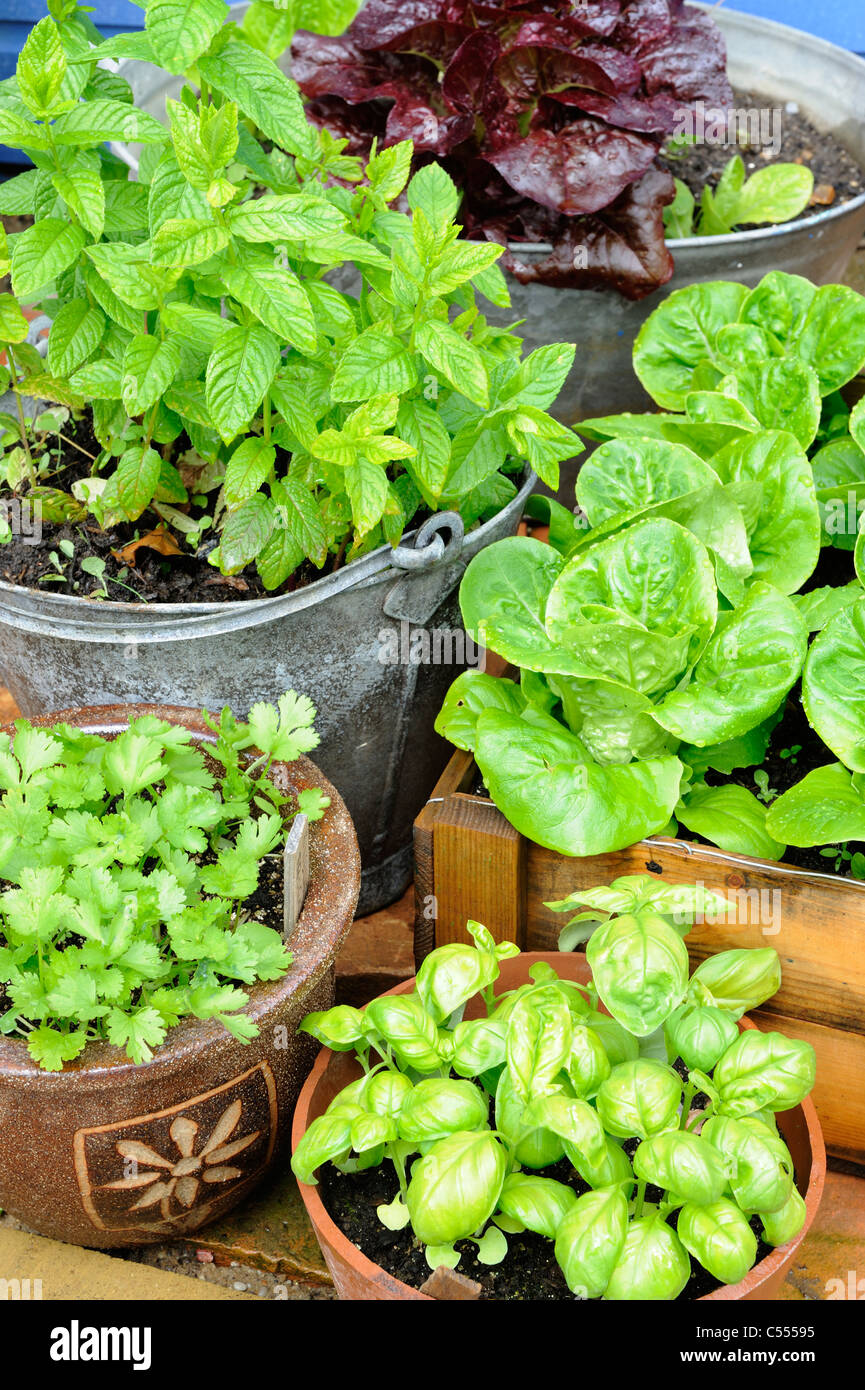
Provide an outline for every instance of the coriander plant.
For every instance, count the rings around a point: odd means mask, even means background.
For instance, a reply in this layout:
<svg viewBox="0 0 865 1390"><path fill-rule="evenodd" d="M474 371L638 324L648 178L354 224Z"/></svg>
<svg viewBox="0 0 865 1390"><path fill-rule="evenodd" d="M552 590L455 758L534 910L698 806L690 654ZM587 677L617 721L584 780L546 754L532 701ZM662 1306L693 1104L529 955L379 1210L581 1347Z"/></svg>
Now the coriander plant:
<svg viewBox="0 0 865 1390"><path fill-rule="evenodd" d="M547 415L573 362L574 346L555 344L521 360L521 339L487 323L476 296L508 304L497 247L459 242L458 191L442 168L430 164L409 180L413 147L407 141L359 160L307 123L296 87L242 30L222 25L224 3L212 0L181 26L178 6L163 0L147 6L147 31L102 41L71 0L52 0L52 14L37 25L22 48L16 77L0 85L0 140L24 150L36 165L0 190L0 212L33 214L34 226L9 238L13 295L0 297L0 329L16 394L57 403L72 413L61 434L74 437L72 422L89 417L98 443L69 487L59 485L57 430L37 437L21 412L7 419L0 485L38 499L46 522L78 521L90 513L103 528L163 525L178 544L230 575L254 563L265 589L279 590L302 564L336 567L385 542L395 545L420 509L457 508L468 525L494 514L515 494L514 478L528 461L549 485L557 486L559 462L579 447L574 435ZM167 127L134 107L129 86L97 65L102 58L124 55L161 63L188 78L179 99L167 101ZM37 304L53 319L46 362L28 343L18 301ZM143 146L138 181L104 149L109 139ZM350 293L328 281L347 265L357 285ZM391 207L404 194L406 212Z"/></svg>
<svg viewBox="0 0 865 1390"><path fill-rule="evenodd" d="M800 1231L805 1215L789 1153L773 1114L799 1104L814 1084L815 1058L811 1046L774 1032L738 1031L737 1020L776 992L781 979L775 950L728 950L708 960L689 978L684 937L697 912L725 910L725 902L697 887L669 886L647 876L618 879L610 887L579 891L553 909L577 912L577 937L592 932L586 950L594 981L586 987L564 980L547 964L530 967L530 982L502 995L495 992L500 960L520 953L511 943L496 944L484 926L468 923L475 947L454 944L437 949L422 963L413 993L385 995L362 1010L345 1007L309 1015L301 1028L336 1051L356 1052L362 1074L339 1093L298 1143L291 1166L301 1182L315 1183L315 1171L327 1161L348 1172L390 1162L398 1195L377 1211L382 1224L395 1232L409 1225L430 1266L458 1266L468 1244L482 1264L498 1264L508 1255L508 1234L531 1231L549 1240L569 1290L579 1298L676 1299L691 1279L692 1258L722 1284L737 1284L755 1263L754 1215L768 1244L783 1245ZM466 1005L477 996L481 1010L465 1018ZM705 1109L691 1108L697 1096L705 1097Z"/></svg>
<svg viewBox="0 0 865 1390"><path fill-rule="evenodd" d="M205 716L216 740L205 751L193 745L191 732L150 715L135 719L113 740L60 723L45 730L18 719L13 737L0 733L0 1033L25 1040L31 1057L45 1070L59 1070L98 1038L124 1048L132 1062L147 1061L173 1024L187 1017L219 1019L239 1041L249 1041L259 1029L241 1012L249 999L244 987L283 976L292 962L279 931L258 922L245 904L258 888L262 859L279 854L289 821L299 811L316 821L330 801L314 788L293 796L281 793L267 774L275 761L290 762L317 746L313 707L306 698L289 691L276 706L255 704L247 722L238 722L226 707L218 721Z"/></svg>

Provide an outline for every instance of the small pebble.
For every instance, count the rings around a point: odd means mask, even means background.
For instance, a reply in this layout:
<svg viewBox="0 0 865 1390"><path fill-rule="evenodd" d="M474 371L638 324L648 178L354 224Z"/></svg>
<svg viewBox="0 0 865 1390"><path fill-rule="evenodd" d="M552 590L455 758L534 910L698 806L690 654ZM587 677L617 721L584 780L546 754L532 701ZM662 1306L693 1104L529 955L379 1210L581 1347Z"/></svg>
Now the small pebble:
<svg viewBox="0 0 865 1390"><path fill-rule="evenodd" d="M800 109L798 103L794 101L790 101L785 104L785 109L788 114L793 115L798 114Z"/></svg>
<svg viewBox="0 0 865 1390"><path fill-rule="evenodd" d="M235 1291L240 1292L244 1292L247 1290L248 1286L245 1282L235 1282L232 1287Z"/></svg>
<svg viewBox="0 0 865 1390"><path fill-rule="evenodd" d="M812 205L825 206L831 205L835 200L835 188L830 184L818 184L814 189L810 201Z"/></svg>
<svg viewBox="0 0 865 1390"><path fill-rule="evenodd" d="M212 1263L214 1259L213 1253L211 1251L203 1249L198 1249L196 1252L196 1259L202 1263Z"/></svg>

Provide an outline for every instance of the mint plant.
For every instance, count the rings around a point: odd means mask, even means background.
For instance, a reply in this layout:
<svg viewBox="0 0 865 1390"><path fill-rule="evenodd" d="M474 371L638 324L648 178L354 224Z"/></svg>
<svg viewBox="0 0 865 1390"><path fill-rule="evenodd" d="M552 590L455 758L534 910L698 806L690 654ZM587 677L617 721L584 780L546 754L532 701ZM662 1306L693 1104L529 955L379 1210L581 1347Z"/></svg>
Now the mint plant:
<svg viewBox="0 0 865 1390"><path fill-rule="evenodd" d="M288 49L296 31L313 27L320 33L327 36L341 34L354 17L360 5L360 0L252 0L241 20L240 26L246 40L274 60L280 59ZM151 16L157 11L158 1L150 0L146 9Z"/></svg>
<svg viewBox="0 0 865 1390"><path fill-rule="evenodd" d="M46 311L53 320L46 363L21 340L23 322L14 297L0 305L0 332L12 346L16 393L63 405L76 420L89 413L100 450L68 490L56 486L56 453L36 443L25 419L10 431L0 477L10 491L36 492L45 521L60 523L92 515L103 528L165 525L178 544L230 575L254 563L264 588L275 592L304 564L336 567L385 542L395 545L420 509L458 508L468 525L497 512L515 493L514 478L528 462L554 487L560 461L576 452L576 437L547 414L574 360L573 345L554 345L521 360L521 339L486 322L476 295L508 303L497 247L458 242L458 192L444 171L432 164L409 180L413 148L408 141L360 160L307 123L297 89L238 29L224 26L221 0L199 7L183 25L176 4L155 0L147 9L147 32L96 42L78 11L40 21L22 49L17 78L0 88L0 139L27 151L37 167L3 186L0 211L34 214L34 226L10 239L13 295ZM125 55L158 62L189 78L178 100L167 103L168 128L134 107L129 87L117 78L106 96L100 59ZM144 146L137 183L104 149L113 138ZM358 293L336 290L327 277L347 264L356 269ZM391 207L405 193L408 212Z"/></svg>
<svg viewBox="0 0 865 1390"><path fill-rule="evenodd" d="M756 1261L755 1214L766 1242L783 1245L800 1231L806 1214L787 1147L777 1129L774 1113L798 1105L814 1085L815 1055L809 1044L736 1026L743 1014L771 997L781 983L778 956L773 949L727 951L705 961L689 980L684 936L697 913L727 907L710 893L641 876L578 892L552 908L577 912L579 931L592 928L587 950L594 981L585 988L563 979L546 963L530 967L530 982L502 995L495 992L500 960L520 954L512 943L497 944L481 924L467 923L475 946L451 945L434 950L421 965L413 993L381 996L363 1011L346 1007L308 1015L301 1028L335 1051L355 1053L361 1072L310 1125L295 1150L291 1167L300 1181L315 1184L315 1171L329 1161L345 1172L391 1163L397 1195L377 1213L388 1230L410 1227L430 1266L457 1266L468 1251L482 1264L495 1265L508 1257L508 1235L530 1230L548 1239L571 1294L583 1299L676 1299L692 1277L691 1257L722 1284L738 1284ZM478 996L481 1016L465 1018L466 1005ZM704 1110L691 1109L698 1092L708 1099ZM681 1059L687 1080L670 1064ZM555 1179L542 1172L559 1163Z"/></svg>
<svg viewBox="0 0 865 1390"><path fill-rule="evenodd" d="M777 163L758 169L749 177L742 157L737 154L728 162L714 191L707 186L702 191L699 207L688 185L676 177L674 201L664 210L664 225L670 238L689 238L695 236L726 235L742 227L789 222L799 216L809 204L814 185L814 175L806 167L793 163ZM665 152L668 158L671 152L668 148Z"/></svg>
<svg viewBox="0 0 865 1390"><path fill-rule="evenodd" d="M31 1057L45 1070L59 1070L98 1038L124 1048L132 1062L146 1062L174 1024L186 1017L219 1019L240 1042L249 1041L259 1030L242 1012L250 997L243 987L281 977L292 961L279 932L256 921L245 903L257 890L263 858L279 852L290 821L299 811L316 821L330 803L318 790L303 790L297 797L280 792L268 775L274 761L290 762L318 745L309 699L289 691L275 707L258 703L242 723L226 707L218 721L205 715L216 741L205 751L193 745L190 732L151 715L134 719L117 738L104 738L61 723L44 730L18 719L13 737L0 733L0 1033L25 1040Z"/></svg>

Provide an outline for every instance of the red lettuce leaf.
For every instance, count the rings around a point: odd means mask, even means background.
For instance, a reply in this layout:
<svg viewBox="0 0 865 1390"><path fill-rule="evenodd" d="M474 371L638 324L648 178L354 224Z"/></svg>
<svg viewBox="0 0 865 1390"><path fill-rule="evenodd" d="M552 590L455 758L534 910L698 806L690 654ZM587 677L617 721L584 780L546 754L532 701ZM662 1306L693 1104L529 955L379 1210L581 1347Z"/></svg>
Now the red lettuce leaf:
<svg viewBox="0 0 865 1390"><path fill-rule="evenodd" d="M621 19L614 33L614 41L629 49L647 45L667 37L673 28L674 20L668 0L633 0L622 13Z"/></svg>
<svg viewBox="0 0 865 1390"><path fill-rule="evenodd" d="M587 119L573 122L556 133L535 129L513 144L489 153L486 157L516 192L571 217L597 211L610 203L630 184L643 175L654 162L658 143L634 133L614 129L599 121Z"/></svg>
<svg viewBox="0 0 865 1390"><path fill-rule="evenodd" d="M438 0L368 0L347 31L347 37L360 47L375 50L400 44L414 30L423 25L446 22L460 22L466 8L465 4L452 5Z"/></svg>
<svg viewBox="0 0 865 1390"><path fill-rule="evenodd" d="M688 14L687 22L677 25L665 38L653 41L638 51L647 93L668 92L684 102L702 100L726 106L732 102L733 93L726 75L726 47L721 34L709 17L698 13Z"/></svg>
<svg viewBox="0 0 865 1390"><path fill-rule="evenodd" d="M293 75L308 100L311 118L345 140L350 153L365 154L375 138L379 145L414 139L419 164L439 157L465 194L461 216L468 235L504 242L526 240L553 244L552 255L514 273L542 283L581 287L609 285L636 299L667 280L673 267L664 242L663 209L674 193L671 177L655 162L662 142L696 101L717 106L731 103L724 42L711 17L676 0L470 0L368 0L345 35L337 40L299 32L293 45Z"/></svg>
<svg viewBox="0 0 865 1390"><path fill-rule="evenodd" d="M671 96L660 93L650 98L630 96L613 97L586 89L570 89L564 92L549 94L544 101L555 101L577 108L587 114L601 118L611 125L627 130L652 134L670 134L674 132L681 112L681 103Z"/></svg>
<svg viewBox="0 0 865 1390"><path fill-rule="evenodd" d="M487 31L479 30L474 32L461 44L444 75L442 83L442 97L452 111L475 115L494 114L504 109L507 101L506 95L495 75L496 64L501 54L501 46L497 37Z"/></svg>
<svg viewBox="0 0 865 1390"><path fill-rule="evenodd" d="M597 289L614 288L631 300L640 300L670 280L674 269L673 260L664 242L663 209L672 199L674 191L673 179L664 171L652 168L602 212L586 218L563 220L561 226L551 234L554 250L548 257L521 258L517 251L506 251L500 263L523 284L537 283L559 288Z"/></svg>

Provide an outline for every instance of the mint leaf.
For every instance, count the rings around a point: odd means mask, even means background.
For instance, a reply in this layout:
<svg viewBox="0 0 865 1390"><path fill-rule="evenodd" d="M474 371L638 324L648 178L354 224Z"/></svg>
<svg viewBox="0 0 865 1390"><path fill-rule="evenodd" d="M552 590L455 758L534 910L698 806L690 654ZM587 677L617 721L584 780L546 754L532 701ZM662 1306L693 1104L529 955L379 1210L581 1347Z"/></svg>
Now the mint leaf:
<svg viewBox="0 0 865 1390"><path fill-rule="evenodd" d="M154 449L137 444L126 450L119 460L114 478L119 507L128 519L134 520L151 504L160 480L162 459Z"/></svg>
<svg viewBox="0 0 865 1390"><path fill-rule="evenodd" d="M278 340L265 328L256 326L242 327L238 325L227 330L216 343L208 362L206 374L206 398L213 421L223 440L228 443L247 426L260 405L275 376L280 359Z"/></svg>
<svg viewBox="0 0 865 1390"><path fill-rule="evenodd" d="M76 262L85 244L85 233L80 229L53 216L36 222L16 238L12 251L12 284L15 295L26 296L44 288ZM0 128L0 140L4 136Z"/></svg>
<svg viewBox="0 0 865 1390"><path fill-rule="evenodd" d="M228 17L228 8L223 0L149 0L146 6L145 27L155 61L160 66L173 73L182 73L206 51L212 40Z"/></svg>
<svg viewBox="0 0 865 1390"><path fill-rule="evenodd" d="M128 345L124 354L121 393L123 402L130 416L140 415L153 406L163 396L180 368L180 355L178 349L170 340L162 341L157 337L147 334L138 334Z"/></svg>

